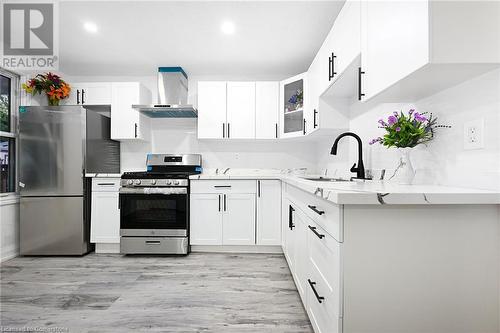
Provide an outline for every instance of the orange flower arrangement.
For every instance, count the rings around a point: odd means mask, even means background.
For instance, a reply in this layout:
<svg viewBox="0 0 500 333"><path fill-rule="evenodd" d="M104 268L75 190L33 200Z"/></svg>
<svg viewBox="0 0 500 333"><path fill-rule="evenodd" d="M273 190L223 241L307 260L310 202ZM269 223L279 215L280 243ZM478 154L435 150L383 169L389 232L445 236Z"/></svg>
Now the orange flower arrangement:
<svg viewBox="0 0 500 333"><path fill-rule="evenodd" d="M33 95L38 94L45 93L48 99L48 104L52 106L57 106L61 100L67 98L71 91L70 85L63 80L57 75L50 72L44 74L38 74L33 78L27 81L27 83L22 84L22 88L28 93Z"/></svg>

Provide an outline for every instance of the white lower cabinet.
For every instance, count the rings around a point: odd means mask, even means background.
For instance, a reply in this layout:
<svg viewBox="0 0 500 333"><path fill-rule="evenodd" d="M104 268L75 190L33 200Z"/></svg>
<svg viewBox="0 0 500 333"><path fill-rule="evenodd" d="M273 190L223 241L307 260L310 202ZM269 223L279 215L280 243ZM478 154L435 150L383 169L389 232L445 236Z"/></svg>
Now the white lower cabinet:
<svg viewBox="0 0 500 333"><path fill-rule="evenodd" d="M193 245L222 245L222 223L221 200L221 194L190 194L190 243Z"/></svg>
<svg viewBox="0 0 500 333"><path fill-rule="evenodd" d="M90 237L92 243L111 243L120 244L120 237L119 233L120 229L120 212L118 207L119 197L118 191L120 179L118 178L92 178L92 185L91 212L91 232Z"/></svg>
<svg viewBox="0 0 500 333"><path fill-rule="evenodd" d="M213 180L202 180L198 181L192 181L191 185L190 204L190 243L193 245L255 245L256 205L256 188L254 180L229 181L223 180L211 181Z"/></svg>
<svg viewBox="0 0 500 333"><path fill-rule="evenodd" d="M259 245L281 245L281 180L257 180L257 210L256 243Z"/></svg>
<svg viewBox="0 0 500 333"><path fill-rule="evenodd" d="M281 180L191 180L190 207L190 244L195 245L240 245L281 246L282 242L281 205Z"/></svg>
<svg viewBox="0 0 500 333"><path fill-rule="evenodd" d="M231 193L229 194L223 194L223 208L222 241L222 245L255 245L255 194L243 194Z"/></svg>
<svg viewBox="0 0 500 333"><path fill-rule="evenodd" d="M285 232L284 236L283 249L298 291L315 332L320 333L336 333L342 331L342 291L340 271L340 250L341 244L323 228L312 220L304 210L304 202L298 201L296 197L290 196L288 192L294 193L293 187L291 191L285 191L285 196L287 219L283 219Z"/></svg>

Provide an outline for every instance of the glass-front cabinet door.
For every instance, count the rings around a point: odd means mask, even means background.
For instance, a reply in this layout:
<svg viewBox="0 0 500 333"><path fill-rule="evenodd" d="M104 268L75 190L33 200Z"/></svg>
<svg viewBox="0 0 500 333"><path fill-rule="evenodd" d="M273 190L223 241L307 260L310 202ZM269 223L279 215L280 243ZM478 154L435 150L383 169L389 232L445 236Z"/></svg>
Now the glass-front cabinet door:
<svg viewBox="0 0 500 333"><path fill-rule="evenodd" d="M295 137L305 135L307 127L305 115L307 103L305 91L307 84L306 72L280 82L280 138Z"/></svg>

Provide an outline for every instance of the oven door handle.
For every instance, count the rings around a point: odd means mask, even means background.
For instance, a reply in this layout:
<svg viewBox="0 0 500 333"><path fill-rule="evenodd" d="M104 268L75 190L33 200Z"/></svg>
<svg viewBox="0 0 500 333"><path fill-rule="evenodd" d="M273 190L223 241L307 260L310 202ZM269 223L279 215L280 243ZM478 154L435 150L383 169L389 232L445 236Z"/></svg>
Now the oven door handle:
<svg viewBox="0 0 500 333"><path fill-rule="evenodd" d="M142 194L147 195L154 194L167 195L184 194L188 194L187 188L146 188L142 187L134 188L127 188L121 187L119 190L119 194Z"/></svg>

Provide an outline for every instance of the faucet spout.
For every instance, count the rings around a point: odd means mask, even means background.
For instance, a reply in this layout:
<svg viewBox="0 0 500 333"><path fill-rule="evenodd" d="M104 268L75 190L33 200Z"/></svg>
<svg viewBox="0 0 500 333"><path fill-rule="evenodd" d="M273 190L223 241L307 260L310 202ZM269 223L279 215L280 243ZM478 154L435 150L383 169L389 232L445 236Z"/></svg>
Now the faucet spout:
<svg viewBox="0 0 500 333"><path fill-rule="evenodd" d="M365 176L365 170L363 161L362 156L363 156L362 151L362 143L361 139L357 134L350 132L346 132L341 134L335 139L333 146L332 146L330 154L335 155L337 155L338 145L338 143L343 137L350 136L356 139L358 144L358 159L357 164L355 164L351 167L350 171L356 173L356 178L362 179L366 179Z"/></svg>

